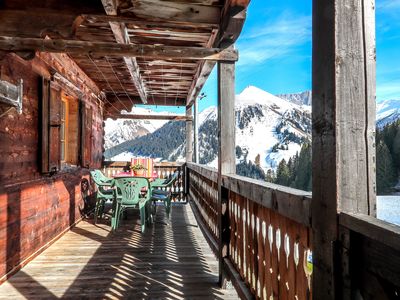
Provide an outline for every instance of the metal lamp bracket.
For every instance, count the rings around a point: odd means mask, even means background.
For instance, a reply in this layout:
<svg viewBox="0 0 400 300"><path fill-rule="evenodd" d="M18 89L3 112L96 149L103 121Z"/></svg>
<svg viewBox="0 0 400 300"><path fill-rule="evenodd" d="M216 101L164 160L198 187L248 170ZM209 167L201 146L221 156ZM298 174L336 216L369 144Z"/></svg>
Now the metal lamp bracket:
<svg viewBox="0 0 400 300"><path fill-rule="evenodd" d="M10 83L6 81L0 80L0 103L2 103L16 108L19 114L23 113L22 112L23 98L23 81L24 80L20 79L18 85L15 85Z"/></svg>

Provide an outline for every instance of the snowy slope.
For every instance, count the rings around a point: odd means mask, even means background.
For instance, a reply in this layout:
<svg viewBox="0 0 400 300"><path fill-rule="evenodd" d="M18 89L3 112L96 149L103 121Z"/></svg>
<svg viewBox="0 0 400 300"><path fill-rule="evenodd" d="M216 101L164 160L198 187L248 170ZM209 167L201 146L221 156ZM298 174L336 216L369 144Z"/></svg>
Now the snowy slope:
<svg viewBox="0 0 400 300"><path fill-rule="evenodd" d="M249 86L236 96L235 112L236 110L236 144L239 151L237 158L237 163L244 161L259 162L259 166L265 170L276 168L281 159L288 159L299 151L303 140L311 138L311 107L303 105L299 105L277 97L254 86ZM211 166L217 166L217 107L210 107L199 113L199 136L200 160ZM185 143L171 150L171 154L161 159L168 159L172 156L183 160L184 156ZM111 159L116 160L129 158L129 151L124 151Z"/></svg>
<svg viewBox="0 0 400 300"><path fill-rule="evenodd" d="M377 112L376 121L377 119L377 126L381 128L381 127L386 126L385 125L395 121L400 118L400 99L391 99L393 100L388 100L378 103L376 108Z"/></svg>
<svg viewBox="0 0 400 300"><path fill-rule="evenodd" d="M258 155L260 158L260 165L265 171L269 169L275 169L280 160L285 159L287 160L302 148L300 144L303 139L310 138L311 120L310 107L298 105L277 97L251 85L236 97L236 116L237 120L236 143L247 155L238 159L245 159L255 162Z"/></svg>
<svg viewBox="0 0 400 300"><path fill-rule="evenodd" d="M165 120L136 120L120 119L116 120L108 119L105 122L105 149L108 149L121 143L153 132L157 129L163 126L167 121ZM152 111L152 110L139 107L133 107L131 114L160 114L165 115L170 113L165 112L157 113Z"/></svg>

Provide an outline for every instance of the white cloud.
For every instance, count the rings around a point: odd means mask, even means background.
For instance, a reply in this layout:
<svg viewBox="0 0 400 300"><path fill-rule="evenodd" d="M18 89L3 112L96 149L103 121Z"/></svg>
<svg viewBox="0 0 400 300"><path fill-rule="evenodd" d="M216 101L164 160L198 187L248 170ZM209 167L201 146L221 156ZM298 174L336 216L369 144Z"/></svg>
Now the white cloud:
<svg viewBox="0 0 400 300"><path fill-rule="evenodd" d="M294 16L290 13L284 12L284 13L270 21L266 21L262 24L257 26L247 32L244 32L238 43L239 55L240 55L238 65L247 66L262 63L269 59L282 57L291 53L296 50L296 48L311 40L311 16Z"/></svg>

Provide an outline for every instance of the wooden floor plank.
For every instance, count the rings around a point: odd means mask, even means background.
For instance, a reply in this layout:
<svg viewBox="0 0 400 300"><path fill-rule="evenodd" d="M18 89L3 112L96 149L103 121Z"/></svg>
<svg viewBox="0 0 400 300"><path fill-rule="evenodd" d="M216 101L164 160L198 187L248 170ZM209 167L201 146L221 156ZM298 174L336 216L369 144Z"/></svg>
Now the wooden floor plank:
<svg viewBox="0 0 400 300"><path fill-rule="evenodd" d="M137 214L129 215L117 232L111 233L108 220L96 225L86 221L81 222L6 282L0 286L0 299L140 299L238 299L237 292L231 289L224 290L218 289L218 263L198 227L189 205L173 207L171 220L167 221L163 207L158 208L155 222L144 234L140 233Z"/></svg>

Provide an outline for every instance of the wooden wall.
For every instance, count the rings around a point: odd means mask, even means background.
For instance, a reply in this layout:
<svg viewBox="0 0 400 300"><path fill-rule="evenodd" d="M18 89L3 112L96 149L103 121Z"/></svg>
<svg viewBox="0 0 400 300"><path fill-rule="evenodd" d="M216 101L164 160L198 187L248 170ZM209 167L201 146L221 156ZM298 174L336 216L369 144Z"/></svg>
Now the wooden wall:
<svg viewBox="0 0 400 300"><path fill-rule="evenodd" d="M5 278L5 274L16 269L24 261L80 219L80 209L84 208L80 189L82 178L88 178L88 169L78 167L68 171L63 170L53 175L41 174L39 159L40 155L39 116L39 84L41 76L50 79L50 74L57 72L61 74L75 85L80 90L79 95L91 114L92 126L86 129L90 142L91 150L89 160L90 167L97 168L101 166L102 154L103 132L102 102L96 97L100 92L97 87L67 55L40 53L32 60L26 61L13 54L6 55L0 62L0 79L14 83L22 77L24 84L23 112L20 116L14 109L0 118L0 284ZM0 114L5 111L5 107L0 106ZM58 83L63 90L63 83Z"/></svg>

